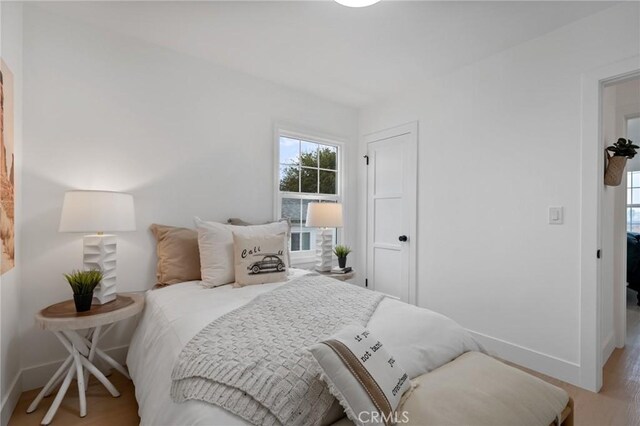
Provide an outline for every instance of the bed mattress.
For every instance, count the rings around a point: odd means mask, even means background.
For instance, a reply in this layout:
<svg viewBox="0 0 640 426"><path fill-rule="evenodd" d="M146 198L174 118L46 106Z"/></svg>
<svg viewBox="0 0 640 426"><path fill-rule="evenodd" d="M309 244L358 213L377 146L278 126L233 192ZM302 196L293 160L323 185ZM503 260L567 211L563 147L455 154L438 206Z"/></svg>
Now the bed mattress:
<svg viewBox="0 0 640 426"><path fill-rule="evenodd" d="M172 401L170 394L172 369L183 347L204 327L221 316L244 305L260 294L271 291L285 282L234 288L230 285L213 288L203 288L197 280L148 291L146 295L146 306L131 343L127 359L127 363L135 388L142 425L247 425L246 421L219 407L204 402L192 400L179 404ZM442 315L386 297L380 304L368 324L368 329L384 342L412 379L443 365L465 352L481 350L479 346L465 330L452 320ZM301 270L291 269L289 280L299 277L310 272Z"/></svg>

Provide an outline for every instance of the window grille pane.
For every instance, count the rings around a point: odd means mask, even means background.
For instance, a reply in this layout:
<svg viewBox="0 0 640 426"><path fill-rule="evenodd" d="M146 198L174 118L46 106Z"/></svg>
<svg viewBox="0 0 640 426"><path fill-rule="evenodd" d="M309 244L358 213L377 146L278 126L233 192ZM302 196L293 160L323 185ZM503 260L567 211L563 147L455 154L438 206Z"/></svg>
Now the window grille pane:
<svg viewBox="0 0 640 426"><path fill-rule="evenodd" d="M302 166L309 167L318 168L318 144L304 141L301 141L301 153L300 158Z"/></svg>
<svg viewBox="0 0 640 426"><path fill-rule="evenodd" d="M301 200L297 199L283 198L281 208L281 217L284 218L290 219L292 227L297 227L301 226Z"/></svg>
<svg viewBox="0 0 640 426"><path fill-rule="evenodd" d="M640 172L632 172L632 187L640 187Z"/></svg>
<svg viewBox="0 0 640 426"><path fill-rule="evenodd" d="M300 170L298 166L292 165L286 166L280 166L280 191L293 192L300 192Z"/></svg>
<svg viewBox="0 0 640 426"><path fill-rule="evenodd" d="M302 235L302 239L301 244L302 250L311 250L311 232L303 232Z"/></svg>
<svg viewBox="0 0 640 426"><path fill-rule="evenodd" d="M323 169L327 169L336 170L337 168L337 148L333 146L324 145L320 145L319 150L319 167Z"/></svg>
<svg viewBox="0 0 640 426"><path fill-rule="evenodd" d="M291 235L291 251L300 251L300 233L296 232L292 232Z"/></svg>
<svg viewBox="0 0 640 426"><path fill-rule="evenodd" d="M280 137L280 164L292 164L296 165L299 164L300 150L300 141L298 140L285 137Z"/></svg>
<svg viewBox="0 0 640 426"><path fill-rule="evenodd" d="M634 188L630 191L632 191L632 198L631 196L632 202L629 204L640 204L640 188Z"/></svg>
<svg viewBox="0 0 640 426"><path fill-rule="evenodd" d="M301 171L301 192L306 193L314 193L312 194L318 193L318 170L316 169L305 168L303 167Z"/></svg>
<svg viewBox="0 0 640 426"><path fill-rule="evenodd" d="M320 181L320 185L319 192L323 194L337 194L336 187L336 172L321 170L319 172Z"/></svg>
<svg viewBox="0 0 640 426"><path fill-rule="evenodd" d="M628 211L630 211L628 223L628 230L631 232L636 232L640 233L640 208L635 208L631 207L633 208L628 208Z"/></svg>

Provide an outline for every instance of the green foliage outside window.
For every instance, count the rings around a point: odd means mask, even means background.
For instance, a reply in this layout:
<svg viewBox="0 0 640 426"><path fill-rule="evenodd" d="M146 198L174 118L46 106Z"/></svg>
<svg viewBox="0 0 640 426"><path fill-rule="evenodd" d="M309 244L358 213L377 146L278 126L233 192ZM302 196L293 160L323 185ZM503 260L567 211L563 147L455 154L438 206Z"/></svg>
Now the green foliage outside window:
<svg viewBox="0 0 640 426"><path fill-rule="evenodd" d="M320 147L319 149L309 152L301 152L298 164L285 165L281 166L280 183L280 190L288 192L318 193L327 194L336 194L336 183L337 149L329 147Z"/></svg>

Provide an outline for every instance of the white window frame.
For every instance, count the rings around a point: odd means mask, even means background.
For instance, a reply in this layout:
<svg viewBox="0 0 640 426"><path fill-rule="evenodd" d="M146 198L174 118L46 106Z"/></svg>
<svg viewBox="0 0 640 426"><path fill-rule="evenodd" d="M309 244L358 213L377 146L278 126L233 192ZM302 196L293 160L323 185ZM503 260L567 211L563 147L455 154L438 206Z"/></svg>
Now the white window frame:
<svg viewBox="0 0 640 426"><path fill-rule="evenodd" d="M639 171L627 171L627 186L625 196L626 194L626 206L625 210L626 226L625 225L626 232L632 232L629 228L632 222L630 222L628 212L628 208L640 208L640 204L629 204L629 192L638 187L632 187L632 173L640 173Z"/></svg>
<svg viewBox="0 0 640 426"><path fill-rule="evenodd" d="M291 126L281 125L276 125L274 133L274 217L276 220L281 218L281 206L283 197L305 200L315 200L319 199L335 201L344 204L343 201L345 186L345 142L340 138L321 134L317 132L313 132L299 129ZM336 195L326 194L310 194L287 192L280 191L280 137L287 137L325 145L333 146L337 148L337 159L336 164L337 168ZM315 246L308 250L291 252L291 261L293 265L309 264L315 261ZM338 229L336 235L336 243L342 240L342 229Z"/></svg>
<svg viewBox="0 0 640 426"><path fill-rule="evenodd" d="M629 218L627 214L628 208L640 208L640 204L636 203L633 204L629 204L629 190L635 188L631 186L632 184L631 173L640 173L637 169L636 171L626 171L627 184L625 216L626 221L625 228L627 232L633 232L629 230L630 223ZM625 139L629 137L628 132L628 122L632 119L640 118L640 114L634 113L632 114L624 115L623 120L623 130L625 135ZM637 140L633 142L637 144Z"/></svg>

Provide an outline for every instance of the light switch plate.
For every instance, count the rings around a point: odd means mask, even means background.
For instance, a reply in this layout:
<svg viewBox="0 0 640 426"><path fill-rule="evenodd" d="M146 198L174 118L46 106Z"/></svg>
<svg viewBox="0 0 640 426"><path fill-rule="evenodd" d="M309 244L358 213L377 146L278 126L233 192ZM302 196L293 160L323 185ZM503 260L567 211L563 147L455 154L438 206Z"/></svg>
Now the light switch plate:
<svg viewBox="0 0 640 426"><path fill-rule="evenodd" d="M549 207L549 224L558 225L563 224L563 207Z"/></svg>

